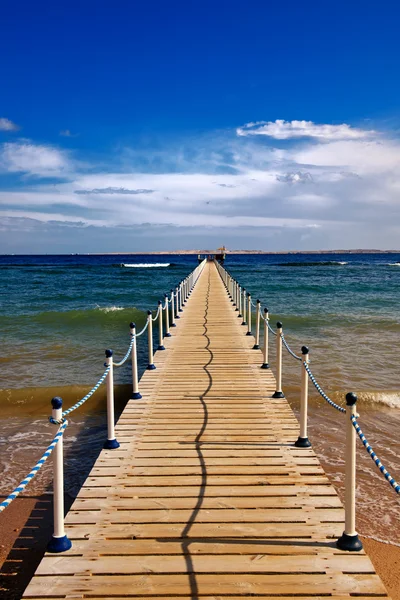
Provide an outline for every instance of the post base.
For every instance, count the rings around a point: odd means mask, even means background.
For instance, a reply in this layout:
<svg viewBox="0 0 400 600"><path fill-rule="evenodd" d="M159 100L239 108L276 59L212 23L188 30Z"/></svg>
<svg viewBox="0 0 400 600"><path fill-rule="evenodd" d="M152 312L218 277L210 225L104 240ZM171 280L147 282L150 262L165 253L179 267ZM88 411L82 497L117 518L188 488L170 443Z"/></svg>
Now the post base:
<svg viewBox="0 0 400 600"><path fill-rule="evenodd" d="M120 446L119 442L115 439L111 440L106 440L106 441L103 446L104 449L116 449L120 447Z"/></svg>
<svg viewBox="0 0 400 600"><path fill-rule="evenodd" d="M254 344L253 349L253 350L257 350L260 349L260 348L259 344Z"/></svg>
<svg viewBox="0 0 400 600"><path fill-rule="evenodd" d="M242 326L247 326L247 322L245 321L243 321L242 324Z"/></svg>
<svg viewBox="0 0 400 600"><path fill-rule="evenodd" d="M159 345L157 349L159 351L165 350L165 347L163 345Z"/></svg>
<svg viewBox="0 0 400 600"><path fill-rule="evenodd" d="M165 333L165 337L171 337L171 333Z"/></svg>
<svg viewBox="0 0 400 600"><path fill-rule="evenodd" d="M156 369L156 366L154 364L150 364L147 366L147 370L152 370Z"/></svg>
<svg viewBox="0 0 400 600"><path fill-rule="evenodd" d="M177 313L175 316L175 319L180 319L180 317Z"/></svg>
<svg viewBox="0 0 400 600"><path fill-rule="evenodd" d="M139 393L141 392L133 392L131 395L130 399L135 399L133 400L140 399L142 398L142 395Z"/></svg>
<svg viewBox="0 0 400 600"><path fill-rule="evenodd" d="M178 312L183 312L182 308L181 310L180 308ZM182 306L184 306L183 304ZM177 318L179 318L178 316Z"/></svg>
<svg viewBox="0 0 400 600"><path fill-rule="evenodd" d="M351 536L343 532L342 536L337 540L336 545L339 549L346 551L362 551L363 547L362 543L357 534Z"/></svg>
<svg viewBox="0 0 400 600"><path fill-rule="evenodd" d="M242 318L242 314L239 313L237 316L238 318Z"/></svg>
<svg viewBox="0 0 400 600"><path fill-rule="evenodd" d="M176 327L176 324L174 323L169 326L171 327Z"/></svg>
<svg viewBox="0 0 400 600"><path fill-rule="evenodd" d="M282 391L275 391L273 395L272 394L272 398L285 398L285 397Z"/></svg>
<svg viewBox="0 0 400 600"><path fill-rule="evenodd" d="M269 369L269 364L267 363L263 363L260 368L263 369Z"/></svg>
<svg viewBox="0 0 400 600"><path fill-rule="evenodd" d="M246 334L246 336L251 336L252 335L251 331L248 331Z"/></svg>
<svg viewBox="0 0 400 600"><path fill-rule="evenodd" d="M235 312L238 312L240 310L237 308L236 307Z"/></svg>
<svg viewBox="0 0 400 600"><path fill-rule="evenodd" d="M64 552L70 549L72 546L72 544L65 534L63 537L54 537L53 535L47 545L47 552L54 553L59 553Z"/></svg>
<svg viewBox="0 0 400 600"><path fill-rule="evenodd" d="M311 447L311 443L308 438L308 437L303 438L299 436L297 440L294 445L297 447L302 448L306 448Z"/></svg>

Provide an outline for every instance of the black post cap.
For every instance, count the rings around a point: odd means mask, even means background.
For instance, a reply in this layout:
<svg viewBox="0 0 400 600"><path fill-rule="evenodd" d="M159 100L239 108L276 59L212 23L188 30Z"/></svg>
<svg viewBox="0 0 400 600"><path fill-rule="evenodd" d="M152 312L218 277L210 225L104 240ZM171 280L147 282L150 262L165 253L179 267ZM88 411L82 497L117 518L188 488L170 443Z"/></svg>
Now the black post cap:
<svg viewBox="0 0 400 600"><path fill-rule="evenodd" d="M59 409L63 406L62 405L63 402L61 397L53 397L51 401L52 407L54 409Z"/></svg>
<svg viewBox="0 0 400 600"><path fill-rule="evenodd" d="M269 308L264 308L264 313L268 314L267 313L269 312L268 309Z"/></svg>
<svg viewBox="0 0 400 600"><path fill-rule="evenodd" d="M133 329L137 328L136 327L135 323L133 322L130 323L130 328Z"/></svg>
<svg viewBox="0 0 400 600"><path fill-rule="evenodd" d="M257 304L261 304L261 302L258 298L256 301Z"/></svg>
<svg viewBox="0 0 400 600"><path fill-rule="evenodd" d="M105 351L105 355L108 359L109 358L113 356L113 350L109 349L106 349Z"/></svg>
<svg viewBox="0 0 400 600"><path fill-rule="evenodd" d="M301 349L302 354L305 355L309 353L309 348L306 346L302 346Z"/></svg>
<svg viewBox="0 0 400 600"><path fill-rule="evenodd" d="M278 329L282 329L283 325L282 322L278 321L276 324L276 326Z"/></svg>
<svg viewBox="0 0 400 600"><path fill-rule="evenodd" d="M357 400L358 399L356 394L352 392L350 392L346 394L346 402L347 406L352 406L356 404Z"/></svg>
<svg viewBox="0 0 400 600"><path fill-rule="evenodd" d="M152 315L152 311L148 310L147 313L148 316Z"/></svg>
<svg viewBox="0 0 400 600"><path fill-rule="evenodd" d="M158 303L158 305L161 305L162 304L162 300L159 300Z"/></svg>

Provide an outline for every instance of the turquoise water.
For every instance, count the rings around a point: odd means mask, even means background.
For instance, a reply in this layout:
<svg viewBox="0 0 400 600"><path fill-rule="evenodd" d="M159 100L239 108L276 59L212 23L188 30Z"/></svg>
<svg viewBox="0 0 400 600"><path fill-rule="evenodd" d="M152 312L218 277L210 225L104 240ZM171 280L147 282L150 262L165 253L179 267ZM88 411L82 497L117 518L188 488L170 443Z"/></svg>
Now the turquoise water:
<svg viewBox="0 0 400 600"><path fill-rule="evenodd" d="M0 402L3 417L0 426L0 454L1 492L8 493L40 454L54 431L46 420L51 396L61 395L67 407L84 395L104 371L104 349L113 348L116 360L124 355L129 343L129 322L134 320L139 330L144 324L147 309L156 309L158 300L198 265L195 255L121 256L75 256L0 256L0 329L2 342L0 350L1 381ZM374 254L290 255L229 255L225 265L232 275L269 309L272 326L278 319L283 322L285 337L296 353L303 344L309 345L312 371L326 392L336 401L343 404L345 392L356 391L359 397L360 422L374 448L394 475L400 478L400 446L398 438L400 423L399 338L400 254ZM398 527L399 501L360 445L359 452L358 510L361 533L400 543ZM89 468L104 437L104 388L72 417L66 438L66 490L74 496L85 477L84 464ZM344 426L341 415L332 409L310 388L309 435L324 467L342 496L344 475ZM283 351L283 388L296 413L298 409L300 365ZM129 362L115 372L116 384L130 384L131 376ZM140 371L146 367L147 343L144 335L137 343ZM31 490L50 478L50 467L46 467L42 480L34 480ZM270 341L270 363L274 369L274 349L272 335ZM126 396L128 388L121 388L121 407Z"/></svg>

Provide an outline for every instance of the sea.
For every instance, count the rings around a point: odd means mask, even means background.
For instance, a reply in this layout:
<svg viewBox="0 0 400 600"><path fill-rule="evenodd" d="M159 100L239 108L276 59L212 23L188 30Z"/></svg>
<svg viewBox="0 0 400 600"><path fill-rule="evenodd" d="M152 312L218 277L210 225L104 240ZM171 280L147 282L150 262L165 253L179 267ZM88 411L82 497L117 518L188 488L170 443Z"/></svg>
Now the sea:
<svg viewBox="0 0 400 600"><path fill-rule="evenodd" d="M65 409L84 396L104 372L104 354L106 347L114 350L115 361L123 357L129 345L129 322L135 321L138 331L145 323L147 310L155 310L158 302L197 265L197 255L80 255L0 256L0 415L0 496L6 497L27 473L52 439L56 429L48 421L51 397L62 396ZM272 326L281 320L286 340L296 354L304 344L310 348L310 367L319 384L332 400L344 406L346 393L352 391L358 395L359 423L370 444L394 478L400 481L400 253L306 254L250 254L228 255L225 267L269 312ZM399 497L383 477L358 439L357 446L357 526L361 535L400 545ZM105 438L106 424L104 385L89 401L71 415L65 439L65 487L67 495L74 497L88 474ZM310 382L309 437L323 466L342 499L344 495L345 427L344 416L327 404ZM299 411L300 364L283 349L283 390L295 413ZM121 411L130 393L131 372L129 362L115 372L117 416ZM27 493L38 494L50 489L51 467L50 461L28 487ZM147 358L146 338L138 338L138 357L140 373L145 369ZM274 339L270 336L270 365L275 366Z"/></svg>

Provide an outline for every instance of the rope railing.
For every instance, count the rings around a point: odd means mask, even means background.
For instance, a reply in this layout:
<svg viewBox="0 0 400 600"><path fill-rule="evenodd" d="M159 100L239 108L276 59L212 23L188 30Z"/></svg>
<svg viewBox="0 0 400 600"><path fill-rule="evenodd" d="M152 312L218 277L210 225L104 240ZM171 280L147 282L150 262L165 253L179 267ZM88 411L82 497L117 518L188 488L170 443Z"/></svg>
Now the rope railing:
<svg viewBox="0 0 400 600"><path fill-rule="evenodd" d="M243 325L248 325L248 335L251 331L251 305L257 309L256 318L256 343L259 335L259 323L261 319L264 325L263 363L261 369L268 369L268 335L270 331L275 336L276 354L276 390L271 398L285 398L281 388L282 370L282 347L284 346L290 355L301 363L300 406L300 434L294 445L300 448L309 448L311 444L307 436L308 388L308 379L312 382L320 396L331 406L341 413L346 414L346 490L345 513L345 529L342 536L337 540L337 547L343 550L352 551L362 550L362 545L355 528L355 489L356 433L375 464L397 494L400 494L400 485L390 474L377 456L368 442L357 421L358 416L355 411L357 397L352 392L346 395L347 409L334 402L324 391L316 380L309 367L309 349L305 346L301 347L302 356L298 356L292 349L286 340L282 330L282 322L277 322L276 332L270 325L268 315L268 309L264 309L264 316L260 315L259 306L251 301L251 294L236 281L227 270L217 263L215 263L222 281L233 304L237 303L237 297L241 302L243 296ZM247 305L247 318L250 322L246 324L246 303ZM236 290L240 292L239 297Z"/></svg>
<svg viewBox="0 0 400 600"><path fill-rule="evenodd" d="M304 367L311 381L320 395L327 403L337 410L343 413L346 413L346 409L343 407L337 404L329 398L317 382L310 369L307 363L303 362Z"/></svg>
<svg viewBox="0 0 400 600"><path fill-rule="evenodd" d="M291 356L297 360L301 362L302 358L295 354L290 347L287 342L283 334L281 334L281 336L283 344Z"/></svg>
<svg viewBox="0 0 400 600"><path fill-rule="evenodd" d="M57 397L52 399L52 414L49 418L49 423L59 426L57 433L40 459L22 481L0 505L0 513L19 495L36 475L54 450L56 455L54 461L53 473L54 481L54 534L47 547L49 552L60 552L70 549L71 543L64 531L64 512L63 449L62 438L68 423L65 417L83 405L99 388L106 380L107 394L107 439L103 447L109 451L118 448L119 444L115 437L114 422L114 389L113 368L123 366L131 355L132 359L132 392L131 399L141 399L141 395L138 387L138 370L136 340L148 330L149 357L151 354L151 363L148 368L156 368L153 363L152 336L152 323L158 319L159 339L161 348L164 335L163 328L163 312L166 320L165 338L171 336L169 332L169 304L171 304L171 310L172 326L176 326L174 322L174 303L172 299L176 298L176 308L181 312L200 276L207 260L203 260L171 293L171 300L165 295L165 304L159 301L157 311L153 319L152 312L148 310L148 316L145 324L141 331L137 333L135 323L130 323L130 343L127 351L121 361L113 362L113 350L106 350L105 371L89 392L72 406L66 410L62 412L62 399Z"/></svg>
<svg viewBox="0 0 400 600"><path fill-rule="evenodd" d="M12 492L8 496L5 500L0 503L0 513L6 509L11 503L26 487L38 473L50 456L63 434L68 425L68 421L64 421L60 426L51 443L32 469Z"/></svg>
<svg viewBox="0 0 400 600"><path fill-rule="evenodd" d="M356 415L351 415L350 419L353 426L367 452L385 478L396 492L398 494L400 494L400 485L390 474L380 460L372 448L365 436L358 423Z"/></svg>

